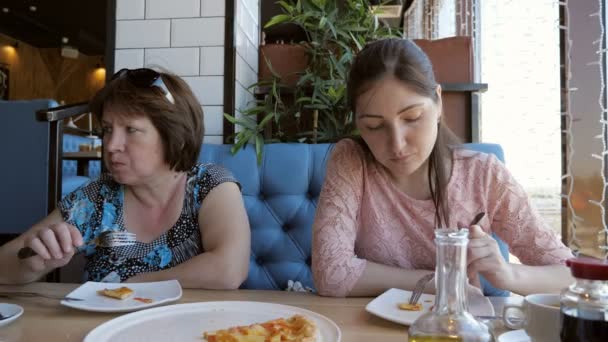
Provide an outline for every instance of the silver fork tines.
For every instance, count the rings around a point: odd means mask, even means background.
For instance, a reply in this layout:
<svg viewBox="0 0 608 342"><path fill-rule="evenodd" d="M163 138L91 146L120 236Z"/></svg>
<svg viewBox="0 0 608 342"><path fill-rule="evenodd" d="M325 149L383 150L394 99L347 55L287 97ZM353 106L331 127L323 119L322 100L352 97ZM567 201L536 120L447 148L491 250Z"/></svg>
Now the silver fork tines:
<svg viewBox="0 0 608 342"><path fill-rule="evenodd" d="M106 247L107 248L126 246L134 245L136 242L136 234L125 231L115 231L109 230L101 233L94 239L79 247L78 250L79 252L83 251L85 247L90 246ZM25 259L37 255L37 253L29 247L24 247L19 250L17 256L21 259Z"/></svg>
<svg viewBox="0 0 608 342"><path fill-rule="evenodd" d="M417 281L413 292L409 300L409 304L413 305L417 303L421 296L428 282L430 282L434 277L434 273L431 273L424 276Z"/></svg>
<svg viewBox="0 0 608 342"><path fill-rule="evenodd" d="M96 239L96 245L102 247L115 247L132 245L136 243L136 234L124 231L105 231L100 234Z"/></svg>

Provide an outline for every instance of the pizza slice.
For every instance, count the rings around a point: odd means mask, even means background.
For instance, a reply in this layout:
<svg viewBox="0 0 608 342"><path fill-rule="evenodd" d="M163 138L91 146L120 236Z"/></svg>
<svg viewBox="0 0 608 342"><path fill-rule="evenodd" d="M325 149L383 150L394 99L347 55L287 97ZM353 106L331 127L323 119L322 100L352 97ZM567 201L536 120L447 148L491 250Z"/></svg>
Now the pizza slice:
<svg viewBox="0 0 608 342"><path fill-rule="evenodd" d="M122 300L127 298L133 295L134 291L132 289L123 286L123 287L118 288L114 289L105 289L97 291L99 293L98 294L109 297Z"/></svg>
<svg viewBox="0 0 608 342"><path fill-rule="evenodd" d="M421 311L423 307L423 305L421 304L415 304L403 303L399 303L398 305L399 309L407 311Z"/></svg>
<svg viewBox="0 0 608 342"><path fill-rule="evenodd" d="M207 342L284 342L288 341L299 342L317 342L318 329L315 323L302 315L295 315L286 319L280 318L261 323L258 323L247 326L237 326L226 329L223 329L211 332L205 332L203 335Z"/></svg>

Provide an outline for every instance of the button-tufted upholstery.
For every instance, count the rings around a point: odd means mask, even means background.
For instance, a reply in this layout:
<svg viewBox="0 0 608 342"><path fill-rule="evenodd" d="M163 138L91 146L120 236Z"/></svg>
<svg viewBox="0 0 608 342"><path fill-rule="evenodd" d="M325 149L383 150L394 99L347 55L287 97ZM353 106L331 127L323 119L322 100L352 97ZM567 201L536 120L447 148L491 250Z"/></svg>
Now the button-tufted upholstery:
<svg viewBox="0 0 608 342"><path fill-rule="evenodd" d="M311 230L317 201L322 184L330 145L324 144L315 145L301 144L271 144L265 146L263 163L258 166L254 149L249 146L232 157L229 145L203 145L200 161L218 163L228 168L241 183L243 197L252 230L252 250L249 275L242 287L261 289L286 289L288 280L297 280L306 286L313 287L310 265L311 243Z"/></svg>
<svg viewBox="0 0 608 342"><path fill-rule="evenodd" d="M241 184L243 197L251 226L252 240L249 276L241 288L266 289L286 289L288 280L300 281L304 286L314 288L310 265L311 247L311 231L315 210L325 173L326 164L331 152L331 144L269 144L265 146L261 165L257 164L255 149L249 146L233 156L230 152L231 145L218 145L204 144L199 161L220 164L229 169ZM503 160L503 153L500 145L490 144L466 144L465 148L496 154L499 159ZM499 292L491 292L495 295L506 294ZM508 258L508 249L503 250ZM501 242L502 248L507 246Z"/></svg>

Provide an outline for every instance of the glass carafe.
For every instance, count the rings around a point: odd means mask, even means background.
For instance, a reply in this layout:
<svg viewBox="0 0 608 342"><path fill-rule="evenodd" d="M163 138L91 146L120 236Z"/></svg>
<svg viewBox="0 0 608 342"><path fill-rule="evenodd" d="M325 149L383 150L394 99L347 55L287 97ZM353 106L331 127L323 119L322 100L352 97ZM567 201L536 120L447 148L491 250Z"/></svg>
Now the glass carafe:
<svg viewBox="0 0 608 342"><path fill-rule="evenodd" d="M570 268L572 274L576 279L575 283L564 290L561 295L561 327L560 336L562 342L596 342L608 340L608 261L589 258L568 259L567 264Z"/></svg>
<svg viewBox="0 0 608 342"><path fill-rule="evenodd" d="M468 239L468 229L439 229L435 231L436 255L436 271L435 282L437 291L433 309L419 317L410 327L408 332L410 342L435 342L474 341L478 342L495 341L487 326L477 320L468 311L466 292L467 277L466 262Z"/></svg>

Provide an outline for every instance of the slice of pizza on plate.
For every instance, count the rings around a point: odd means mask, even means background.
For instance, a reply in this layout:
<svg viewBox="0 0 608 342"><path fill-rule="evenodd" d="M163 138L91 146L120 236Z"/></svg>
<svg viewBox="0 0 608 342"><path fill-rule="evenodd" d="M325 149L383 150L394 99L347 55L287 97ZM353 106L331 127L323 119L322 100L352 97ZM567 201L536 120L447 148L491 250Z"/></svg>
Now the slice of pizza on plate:
<svg viewBox="0 0 608 342"><path fill-rule="evenodd" d="M123 287L118 288L114 289L110 289L106 288L98 291L98 294L109 297L122 300L127 298L133 295L134 291L132 289L123 286Z"/></svg>
<svg viewBox="0 0 608 342"><path fill-rule="evenodd" d="M210 332L205 332L203 335L207 342L283 342L287 341L300 342L318 342L318 329L315 323L311 320L302 315L295 315L288 318L280 318L261 323L258 323L247 326L237 326Z"/></svg>

